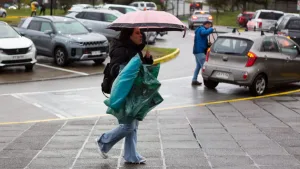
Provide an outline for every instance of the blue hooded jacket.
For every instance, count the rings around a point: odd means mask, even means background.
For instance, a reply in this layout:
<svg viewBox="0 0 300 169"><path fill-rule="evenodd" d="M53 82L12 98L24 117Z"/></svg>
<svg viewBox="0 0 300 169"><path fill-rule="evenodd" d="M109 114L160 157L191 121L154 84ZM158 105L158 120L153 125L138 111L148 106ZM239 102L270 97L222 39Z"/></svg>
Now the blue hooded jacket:
<svg viewBox="0 0 300 169"><path fill-rule="evenodd" d="M209 33L210 35L213 31L213 28L209 28L207 29L203 26L198 27L195 31L194 44L193 50L193 54L204 53L208 46L208 39Z"/></svg>

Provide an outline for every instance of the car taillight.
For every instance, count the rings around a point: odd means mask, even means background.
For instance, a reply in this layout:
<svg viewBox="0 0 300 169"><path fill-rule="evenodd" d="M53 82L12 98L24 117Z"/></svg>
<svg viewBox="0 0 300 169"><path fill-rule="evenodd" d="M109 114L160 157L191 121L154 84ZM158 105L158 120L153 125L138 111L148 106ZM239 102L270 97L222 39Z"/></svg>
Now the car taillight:
<svg viewBox="0 0 300 169"><path fill-rule="evenodd" d="M245 72L243 75L243 79L245 79L245 81L248 77L248 72Z"/></svg>
<svg viewBox="0 0 300 169"><path fill-rule="evenodd" d="M192 19L196 20L197 18L197 16L192 16Z"/></svg>
<svg viewBox="0 0 300 169"><path fill-rule="evenodd" d="M262 20L260 19L258 19L258 28L262 28Z"/></svg>
<svg viewBox="0 0 300 169"><path fill-rule="evenodd" d="M208 48L206 56L206 63L209 59L210 53L210 50L212 49Z"/></svg>
<svg viewBox="0 0 300 169"><path fill-rule="evenodd" d="M256 54L252 52L248 52L247 57L248 55L248 60L246 64L246 67L250 67L253 66L257 58L257 55Z"/></svg>

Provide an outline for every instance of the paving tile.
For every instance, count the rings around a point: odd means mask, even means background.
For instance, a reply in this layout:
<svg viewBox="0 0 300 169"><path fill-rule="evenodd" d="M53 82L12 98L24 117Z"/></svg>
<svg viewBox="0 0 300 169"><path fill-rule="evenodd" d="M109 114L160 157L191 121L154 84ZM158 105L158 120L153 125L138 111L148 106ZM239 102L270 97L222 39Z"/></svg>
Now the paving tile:
<svg viewBox="0 0 300 169"><path fill-rule="evenodd" d="M193 148L197 149L200 148L197 142L195 141L163 141L163 147L164 149L177 148Z"/></svg>
<svg viewBox="0 0 300 169"><path fill-rule="evenodd" d="M254 161L259 165L266 166L289 166L300 165L300 163L294 156L288 155L284 156L278 155L266 155L262 156L251 156Z"/></svg>
<svg viewBox="0 0 300 169"><path fill-rule="evenodd" d="M242 168L243 166L247 166L255 164L254 163L249 157L245 156L218 156L212 157L214 156L210 157L209 156L209 161L210 160L213 167L213 168L230 166L240 166Z"/></svg>
<svg viewBox="0 0 300 169"><path fill-rule="evenodd" d="M204 150L207 154L209 156L224 156L228 155L228 156L232 155L237 156L242 156L246 155L246 151L245 153L242 149L238 148L227 149L225 148L219 149L221 148L216 149L218 148L207 148L209 149L204 149Z"/></svg>

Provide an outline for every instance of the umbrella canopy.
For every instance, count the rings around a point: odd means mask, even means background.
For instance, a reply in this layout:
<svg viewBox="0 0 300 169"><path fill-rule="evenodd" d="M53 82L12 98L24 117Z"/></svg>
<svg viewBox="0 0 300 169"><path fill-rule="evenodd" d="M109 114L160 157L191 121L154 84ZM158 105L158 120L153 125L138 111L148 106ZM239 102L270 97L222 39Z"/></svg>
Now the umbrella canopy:
<svg viewBox="0 0 300 169"><path fill-rule="evenodd" d="M118 31L120 31L124 28L133 28L138 27L141 29L149 31L185 31L186 27L178 18L171 14L163 11L139 11L135 12L132 12L122 15L106 28L111 29Z"/></svg>

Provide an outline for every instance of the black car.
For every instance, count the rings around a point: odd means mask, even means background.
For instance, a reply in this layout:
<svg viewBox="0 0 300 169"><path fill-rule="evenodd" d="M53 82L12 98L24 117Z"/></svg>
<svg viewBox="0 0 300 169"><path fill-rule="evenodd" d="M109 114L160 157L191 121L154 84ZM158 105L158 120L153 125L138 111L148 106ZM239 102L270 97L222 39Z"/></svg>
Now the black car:
<svg viewBox="0 0 300 169"><path fill-rule="evenodd" d="M274 32L278 34L286 36L294 41L299 45L300 43L300 18L299 16L289 15L285 15L287 16L283 16L283 18L281 18L279 22L277 22L274 26L270 28L271 32Z"/></svg>

